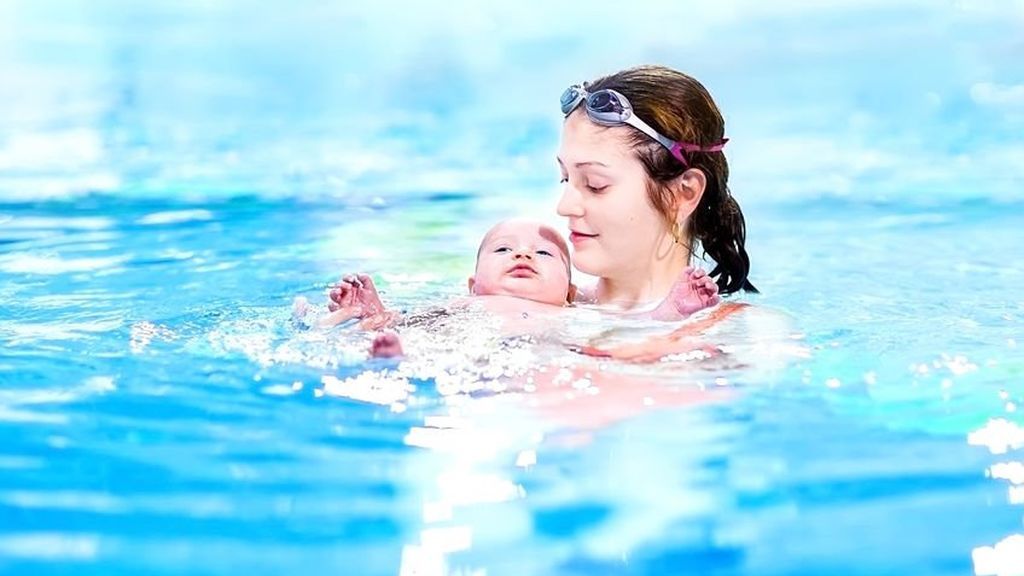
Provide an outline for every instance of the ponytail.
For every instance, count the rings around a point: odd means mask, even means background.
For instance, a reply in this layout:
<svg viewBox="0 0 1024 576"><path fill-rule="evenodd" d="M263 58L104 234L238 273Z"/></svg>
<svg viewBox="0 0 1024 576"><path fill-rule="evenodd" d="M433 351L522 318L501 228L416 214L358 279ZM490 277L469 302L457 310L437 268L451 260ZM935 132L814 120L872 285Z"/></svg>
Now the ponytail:
<svg viewBox="0 0 1024 576"><path fill-rule="evenodd" d="M726 295L742 290L757 293L758 291L749 281L750 260L745 248L745 221L739 205L725 187L723 191L708 189L698 208L692 216L691 229L694 239L699 240L704 253L714 259L716 265L710 273L710 277L717 277L716 281L721 294ZM717 191L723 198L712 198Z"/></svg>

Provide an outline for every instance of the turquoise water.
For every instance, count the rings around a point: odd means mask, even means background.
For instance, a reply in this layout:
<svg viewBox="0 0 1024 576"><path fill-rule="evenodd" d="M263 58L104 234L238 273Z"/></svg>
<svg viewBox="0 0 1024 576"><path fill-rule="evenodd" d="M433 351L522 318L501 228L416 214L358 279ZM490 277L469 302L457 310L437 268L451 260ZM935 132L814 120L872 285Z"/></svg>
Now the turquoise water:
<svg viewBox="0 0 1024 576"><path fill-rule="evenodd" d="M1010 70L999 56L1016 45L983 42L955 25L965 19L994 34L1017 15L900 4L882 10L893 30L877 32L871 12L815 13L796 40L822 43L835 17L849 30L882 35L864 51L883 53L905 34L958 51L941 68L920 53L894 53L888 72L915 69L919 76L890 83L886 95L835 38L800 63L807 85L780 63L777 84L747 72L768 56L740 50L781 27L783 15L697 13L689 19L743 39L717 60L694 63L711 39L655 43L639 31L624 33L621 51L552 23L539 25L498 9L458 17L450 8L382 15L367 8L242 11L231 4L136 8L103 2L87 11L55 2L0 7L0 297L0 574L254 573L423 574L1020 574L1022 548L1024 359L1018 325L1024 313L1024 195L1010 152L1020 146ZM554 393L495 394L500 372L573 357L483 337L474 323L410 340L426 351L405 365L364 360L365 335L295 331L289 320L290 298L301 293L316 301L339 273L362 270L376 275L389 302L411 311L462 293L480 231L508 213L551 214L556 198L557 96L566 81L643 59L659 59L705 77L729 115L736 194L746 209L754 279L763 295L745 299L782 327L769 333L740 323L712 338L732 351L724 360L633 368L614 366L591 400L570 383ZM634 17L683 18L682 9L653 4ZM957 76L984 55L992 78ZM801 43L774 52L796 59ZM601 331L588 319L574 333ZM539 12L555 23L558 7ZM848 75L827 74L840 62Z"/></svg>

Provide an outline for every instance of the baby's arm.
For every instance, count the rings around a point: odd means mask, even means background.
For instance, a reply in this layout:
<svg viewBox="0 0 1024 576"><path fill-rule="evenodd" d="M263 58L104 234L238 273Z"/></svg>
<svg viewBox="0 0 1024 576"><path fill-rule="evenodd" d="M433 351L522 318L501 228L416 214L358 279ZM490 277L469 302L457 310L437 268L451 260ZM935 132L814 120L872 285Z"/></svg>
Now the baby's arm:
<svg viewBox="0 0 1024 576"><path fill-rule="evenodd" d="M385 328L394 324L398 317L398 313L385 308L371 278L365 274L344 276L339 283L330 290L328 307L329 313L315 320L309 324L324 328L332 327L352 319L361 319L359 326L366 330L375 330ZM305 298L300 297L295 299L293 306L293 318L304 321L310 307Z"/></svg>
<svg viewBox="0 0 1024 576"><path fill-rule="evenodd" d="M307 298L299 296L293 300L292 313L292 319L296 326L304 328L316 327L325 328L332 327L352 319L361 317L361 309L353 306L333 308L329 313L316 317Z"/></svg>

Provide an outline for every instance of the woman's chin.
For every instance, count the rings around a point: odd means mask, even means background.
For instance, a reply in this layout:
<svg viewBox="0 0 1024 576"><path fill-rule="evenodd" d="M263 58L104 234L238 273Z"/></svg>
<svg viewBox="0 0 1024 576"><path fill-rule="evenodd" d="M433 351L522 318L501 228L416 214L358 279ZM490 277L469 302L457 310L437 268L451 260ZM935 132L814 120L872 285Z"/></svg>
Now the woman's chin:
<svg viewBox="0 0 1024 576"><path fill-rule="evenodd" d="M597 277L601 277L606 270L606 266L603 266L601 262L594 258L588 258L586 254L582 255L578 252L573 255L573 267L581 273Z"/></svg>

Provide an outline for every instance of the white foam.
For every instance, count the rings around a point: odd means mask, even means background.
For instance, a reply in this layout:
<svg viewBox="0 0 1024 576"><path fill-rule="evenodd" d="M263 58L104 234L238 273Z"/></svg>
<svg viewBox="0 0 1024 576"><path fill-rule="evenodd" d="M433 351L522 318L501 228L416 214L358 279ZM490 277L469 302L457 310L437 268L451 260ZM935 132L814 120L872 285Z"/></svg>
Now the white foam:
<svg viewBox="0 0 1024 576"><path fill-rule="evenodd" d="M1000 418L996 418L988 421L984 427L969 434L967 440L970 445L987 447L992 454L1005 454L1008 450L1019 448L1024 445L1024 429L1010 421Z"/></svg>
<svg viewBox="0 0 1024 576"><path fill-rule="evenodd" d="M97 556L99 548L99 536L91 535L48 533L43 533L25 533L0 536L0 555L15 558L47 560L94 560Z"/></svg>
<svg viewBox="0 0 1024 576"><path fill-rule="evenodd" d="M975 576L1024 576L1024 535L1015 534L1008 537L991 547L985 546L975 548L972 552Z"/></svg>
<svg viewBox="0 0 1024 576"><path fill-rule="evenodd" d="M107 269L111 269L121 265L128 261L129 256L117 256L98 258L88 258L64 259L55 255L43 255L28 253L14 253L0 256L0 270L14 274L31 274L54 275L78 272L92 272Z"/></svg>
<svg viewBox="0 0 1024 576"><path fill-rule="evenodd" d="M194 221L206 221L214 219L212 211L201 209L195 209L193 210L165 211L148 214L138 219L136 223L144 225L158 225L180 223Z"/></svg>
<svg viewBox="0 0 1024 576"><path fill-rule="evenodd" d="M989 473L992 478L1007 480L1012 483L1018 485L1024 484L1024 462L1016 461L993 464L989 469Z"/></svg>
<svg viewBox="0 0 1024 576"><path fill-rule="evenodd" d="M107 217L55 217L33 216L18 216L0 215L0 223L4 224L6 229L13 230L67 229L78 230L104 230L112 228L116 223L114 219Z"/></svg>

